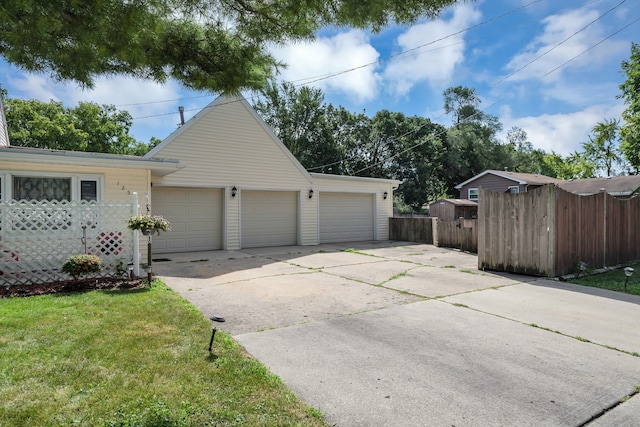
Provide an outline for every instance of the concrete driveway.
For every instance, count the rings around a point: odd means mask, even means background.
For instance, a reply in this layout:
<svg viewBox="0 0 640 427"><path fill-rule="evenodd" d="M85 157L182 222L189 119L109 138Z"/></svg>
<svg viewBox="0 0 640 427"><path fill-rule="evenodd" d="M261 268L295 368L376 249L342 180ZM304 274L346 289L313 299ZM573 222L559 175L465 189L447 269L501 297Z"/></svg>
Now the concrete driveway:
<svg viewBox="0 0 640 427"><path fill-rule="evenodd" d="M347 244L158 255L171 261L155 262L153 272L207 315L223 315L228 322L220 325L310 405L321 410L330 426L468 426L513 425L550 426L640 426L640 298L547 280L477 271L477 256L432 246L402 242L368 242Z"/></svg>

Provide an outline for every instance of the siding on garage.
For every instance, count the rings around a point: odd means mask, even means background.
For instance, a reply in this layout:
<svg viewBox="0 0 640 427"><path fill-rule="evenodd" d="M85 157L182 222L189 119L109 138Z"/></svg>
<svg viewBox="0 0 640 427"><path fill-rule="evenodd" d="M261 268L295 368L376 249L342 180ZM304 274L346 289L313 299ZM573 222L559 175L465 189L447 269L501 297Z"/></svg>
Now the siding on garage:
<svg viewBox="0 0 640 427"><path fill-rule="evenodd" d="M241 205L241 248L275 246L296 245L298 241L298 192L244 190L240 193Z"/></svg>
<svg viewBox="0 0 640 427"><path fill-rule="evenodd" d="M319 221L320 243L359 241L374 240L375 236L374 194L342 193L321 192L320 197L320 208Z"/></svg>
<svg viewBox="0 0 640 427"><path fill-rule="evenodd" d="M179 159L186 167L165 177L154 177L154 184L188 186L200 186L207 185L225 187L235 186L240 190L250 188L263 188L289 190L310 186L311 179L307 172L257 115L244 99L229 99L219 98L195 116L144 157L151 158Z"/></svg>
<svg viewBox="0 0 640 427"><path fill-rule="evenodd" d="M223 249L222 232L223 228L222 197L223 189L155 187L152 191L152 213L166 217L171 224L172 231L158 235L153 238L153 253L181 252Z"/></svg>

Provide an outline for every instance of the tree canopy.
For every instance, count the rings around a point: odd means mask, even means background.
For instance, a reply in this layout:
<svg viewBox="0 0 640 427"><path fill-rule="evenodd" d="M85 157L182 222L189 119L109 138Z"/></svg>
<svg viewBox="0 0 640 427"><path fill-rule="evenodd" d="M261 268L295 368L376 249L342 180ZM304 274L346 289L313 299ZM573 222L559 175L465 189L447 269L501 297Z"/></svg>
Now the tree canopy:
<svg viewBox="0 0 640 427"><path fill-rule="evenodd" d="M127 111L119 111L112 105L99 105L94 103L82 102L75 108L67 108L62 103L54 101L47 103L35 100L5 99L5 109L9 138L12 145L39 148L66 150L100 152L117 154L144 155L151 146L138 141L128 134L133 121L130 115Z"/></svg>
<svg viewBox="0 0 640 427"><path fill-rule="evenodd" d="M97 76L120 74L161 82L173 78L190 88L215 92L236 92L241 89L261 89L281 65L268 52L268 43L279 44L313 38L318 30L326 26L350 26L378 31L393 23L409 24L422 17L434 17L444 8L458 0L309 0L302 2L295 0L264 1L260 0L151 0L141 1L119 0L12 0L0 6L0 53L7 61L28 71L47 72L57 79L75 81L91 88Z"/></svg>
<svg viewBox="0 0 640 427"><path fill-rule="evenodd" d="M624 122L620 129L620 136L621 138L620 149L627 161L634 170L636 174L640 172L640 45L632 43L630 59L622 62L622 70L627 78L624 83L620 85L621 93L619 97L623 99L626 107L622 114Z"/></svg>

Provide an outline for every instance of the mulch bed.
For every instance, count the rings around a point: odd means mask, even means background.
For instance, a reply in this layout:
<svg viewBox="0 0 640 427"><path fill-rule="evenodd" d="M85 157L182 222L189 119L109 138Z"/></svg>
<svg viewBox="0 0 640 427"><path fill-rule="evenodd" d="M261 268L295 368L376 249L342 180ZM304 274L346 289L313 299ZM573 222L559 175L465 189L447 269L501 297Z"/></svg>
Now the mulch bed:
<svg viewBox="0 0 640 427"><path fill-rule="evenodd" d="M141 289L145 286L146 280L140 279L124 280L121 278L90 278L86 279L58 281L42 284L15 285L8 288L0 286L0 298L15 297L25 297L37 295L60 293L81 292L95 290L118 290Z"/></svg>

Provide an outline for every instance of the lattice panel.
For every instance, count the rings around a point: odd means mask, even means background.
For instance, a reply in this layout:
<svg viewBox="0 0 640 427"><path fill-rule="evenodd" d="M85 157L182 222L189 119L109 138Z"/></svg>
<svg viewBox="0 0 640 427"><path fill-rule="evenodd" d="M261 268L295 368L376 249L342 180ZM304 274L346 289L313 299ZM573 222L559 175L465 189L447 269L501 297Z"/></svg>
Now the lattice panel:
<svg viewBox="0 0 640 427"><path fill-rule="evenodd" d="M62 265L69 256L87 253L99 256L105 267L102 272L90 277L106 277L118 274L133 258L133 244L134 232L127 229L127 221L132 212L132 205L128 202L115 201L48 202L14 201L0 203L0 283L7 287L19 284L47 283L72 278L60 271Z"/></svg>

